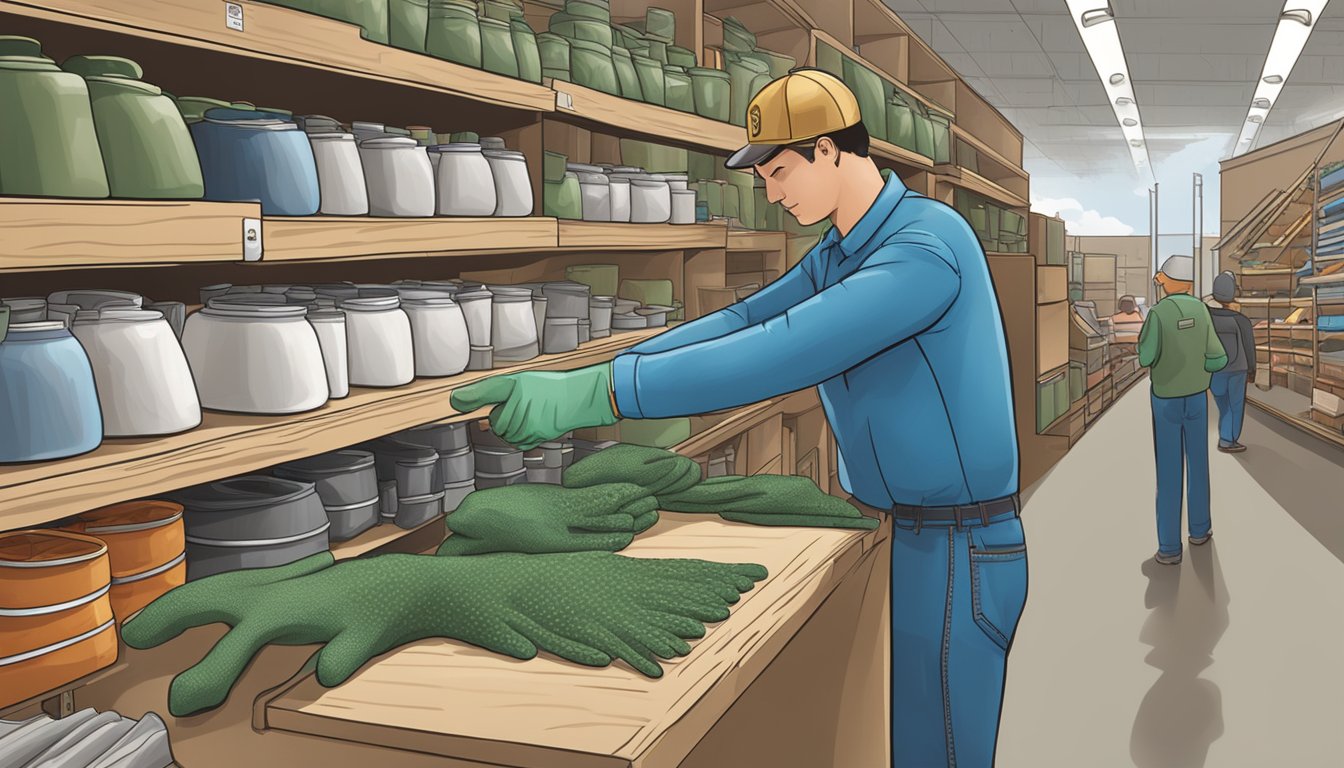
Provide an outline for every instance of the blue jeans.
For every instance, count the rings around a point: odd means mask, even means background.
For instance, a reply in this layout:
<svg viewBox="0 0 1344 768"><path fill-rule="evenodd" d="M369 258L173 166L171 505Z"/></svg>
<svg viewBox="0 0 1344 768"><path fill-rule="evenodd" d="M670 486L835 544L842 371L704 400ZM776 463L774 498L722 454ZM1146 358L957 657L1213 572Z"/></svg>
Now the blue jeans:
<svg viewBox="0 0 1344 768"><path fill-rule="evenodd" d="M1007 657L1027 595L1027 557L1022 525L1018 517L1006 516L980 528L925 525L917 532L908 521L893 520L892 605L892 715L891 743L894 768L987 768L993 765Z"/></svg>
<svg viewBox="0 0 1344 768"><path fill-rule="evenodd" d="M1181 532L1182 486L1186 486L1189 536L1202 537L1211 529L1208 445L1208 405L1206 392L1200 392L1187 397L1165 399L1152 394L1152 402L1157 482L1156 510L1159 551L1167 556L1182 553ZM1188 478L1185 477L1184 468L1188 468Z"/></svg>
<svg viewBox="0 0 1344 768"><path fill-rule="evenodd" d="M1248 376L1248 372L1224 373L1219 372L1212 375L1210 388L1219 409L1219 438L1226 443L1234 443L1239 440L1244 419L1246 393Z"/></svg>

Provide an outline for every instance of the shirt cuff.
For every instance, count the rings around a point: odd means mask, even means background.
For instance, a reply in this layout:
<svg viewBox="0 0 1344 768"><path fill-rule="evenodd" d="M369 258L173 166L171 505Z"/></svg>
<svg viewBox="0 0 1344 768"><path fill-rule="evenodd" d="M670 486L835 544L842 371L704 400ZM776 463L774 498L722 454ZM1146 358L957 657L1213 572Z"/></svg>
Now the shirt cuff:
<svg viewBox="0 0 1344 768"><path fill-rule="evenodd" d="M618 413L624 418L644 418L637 397L637 368L641 355L627 353L616 357L612 364L611 386Z"/></svg>

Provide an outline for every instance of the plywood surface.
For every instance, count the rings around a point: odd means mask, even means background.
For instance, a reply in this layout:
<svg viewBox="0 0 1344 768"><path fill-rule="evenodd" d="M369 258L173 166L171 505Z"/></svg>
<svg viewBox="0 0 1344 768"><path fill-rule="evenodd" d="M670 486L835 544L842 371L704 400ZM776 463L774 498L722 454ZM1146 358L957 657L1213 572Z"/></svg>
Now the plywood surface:
<svg viewBox="0 0 1344 768"><path fill-rule="evenodd" d="M64 200L10 197L0 199L0 271L63 268L81 266L118 266L148 264L173 264L197 261L241 261L243 257L243 218L260 216L257 204L184 201Z"/></svg>
<svg viewBox="0 0 1344 768"><path fill-rule="evenodd" d="M558 95L555 116L594 122L617 130L623 135L637 133L661 140L730 152L737 151L746 141L746 131L743 127L656 105L626 99L564 81L548 81Z"/></svg>
<svg viewBox="0 0 1344 768"><path fill-rule="evenodd" d="M450 640L422 641L381 657L339 688L327 689L305 676L264 706L268 728L509 766L675 766L714 725L868 551L878 544L883 533L797 528L771 528L728 523L714 517L665 513L658 525L622 553L639 557L692 557L725 562L756 562L768 568L771 575L743 598L727 621L712 627L687 658L665 663L662 679L649 679L623 665L594 670L545 656L522 663Z"/></svg>
<svg viewBox="0 0 1344 768"><path fill-rule="evenodd" d="M724 248L727 242L727 228L721 224L693 224L683 225L561 221L559 225L559 247L563 249L585 248L589 249L650 250L664 250L694 248Z"/></svg>
<svg viewBox="0 0 1344 768"><path fill-rule="evenodd" d="M274 217L264 221L264 261L327 260L365 256L418 254L431 255L454 252L551 250L557 245L557 220L552 218L536 216L512 218L497 217L471 218L440 217L434 218L305 217L301 218Z"/></svg>

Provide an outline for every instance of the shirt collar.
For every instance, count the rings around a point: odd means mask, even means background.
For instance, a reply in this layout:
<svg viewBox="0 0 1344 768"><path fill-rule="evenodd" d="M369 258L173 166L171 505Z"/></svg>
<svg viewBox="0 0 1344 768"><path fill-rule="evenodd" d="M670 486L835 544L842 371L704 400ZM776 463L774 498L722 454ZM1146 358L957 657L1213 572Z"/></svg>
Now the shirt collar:
<svg viewBox="0 0 1344 768"><path fill-rule="evenodd" d="M845 256L850 256L862 250L873 238L893 213L908 191L899 177L893 173L876 199L848 234L842 237L834 226L829 229L825 237L824 245L828 247L838 245Z"/></svg>

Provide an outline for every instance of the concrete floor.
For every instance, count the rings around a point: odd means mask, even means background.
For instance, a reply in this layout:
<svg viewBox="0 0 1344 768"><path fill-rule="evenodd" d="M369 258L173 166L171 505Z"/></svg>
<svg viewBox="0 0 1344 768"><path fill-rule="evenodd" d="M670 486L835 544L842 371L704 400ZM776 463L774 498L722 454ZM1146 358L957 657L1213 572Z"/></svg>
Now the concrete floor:
<svg viewBox="0 0 1344 768"><path fill-rule="evenodd" d="M1024 511L1030 554L1030 595L1010 658L997 764L1001 768L1073 766L1168 768L1344 765L1344 452L1250 408L1242 440L1250 450L1237 456L1211 452L1214 541L1203 547L1188 547L1181 566L1155 564L1154 475L1149 387L1143 381L1114 406L1032 492ZM1211 403L1211 447L1216 410Z"/></svg>

